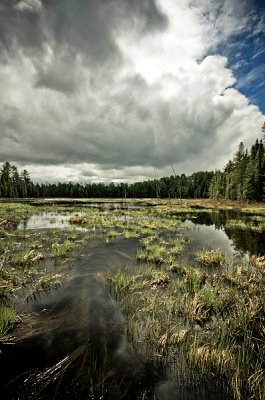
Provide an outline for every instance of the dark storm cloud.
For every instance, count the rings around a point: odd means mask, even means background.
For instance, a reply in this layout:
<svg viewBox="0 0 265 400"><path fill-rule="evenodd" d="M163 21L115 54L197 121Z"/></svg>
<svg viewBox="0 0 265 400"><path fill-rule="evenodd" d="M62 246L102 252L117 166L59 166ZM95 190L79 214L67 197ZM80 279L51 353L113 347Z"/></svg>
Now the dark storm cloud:
<svg viewBox="0 0 265 400"><path fill-rule="evenodd" d="M41 46L45 38L41 23L40 15L36 12L33 12L26 9L24 11L16 8L19 2L15 0L2 0L2 4L0 6L0 50L5 50L7 51L16 50L18 46L24 48L30 48L32 47L36 49Z"/></svg>
<svg viewBox="0 0 265 400"><path fill-rule="evenodd" d="M35 86L41 88L46 88L58 91L67 94L74 92L80 82L80 77L77 76L76 66L73 65L73 61L68 55L64 54L64 55L56 57L56 60L48 65L43 65L40 63L36 65L37 75Z"/></svg>
<svg viewBox="0 0 265 400"><path fill-rule="evenodd" d="M71 165L71 173L79 177L78 166L83 163L88 171L92 169L90 176L112 177L142 176L146 173L153 177L154 168L171 172L170 164L178 164L193 170L215 166L219 157L221 167L227 158L228 143L235 143L240 135L250 137L259 123L260 115L257 110L250 108L246 99L235 90L226 90L236 83L231 73L226 67L226 60L218 55L205 57L199 65L195 60L206 50L215 46L219 35L211 37L212 26L202 29L204 19L200 19L197 12L185 7L185 1L179 2L174 0L160 1L170 18L170 24L155 0L0 0L0 133L1 137L0 162L8 160L38 167L41 175L47 165L54 177L67 166ZM214 0L200 0L213 6L213 17L226 29L237 26L238 22L223 24L229 14L229 0L224 0L228 10L215 17Z"/></svg>
<svg viewBox="0 0 265 400"><path fill-rule="evenodd" d="M65 46L85 54L94 62L101 62L114 55L118 52L114 38L114 33L129 26L138 26L142 33L146 33L165 29L167 25L167 18L161 11L154 0L41 0L26 0L22 1L10 0L3 0L0 9L0 41L2 48L9 49L16 44L24 48L33 47L37 48L47 42L54 42L60 46ZM34 7L34 3L40 5L40 7Z"/></svg>
<svg viewBox="0 0 265 400"><path fill-rule="evenodd" d="M125 30L134 30L137 34L142 35L165 29L167 25L167 18L161 11L154 0L27 0L3 0L0 10L0 50L2 50L2 61L9 59L10 55L21 51L30 57L36 69L36 86L48 88L68 93L75 90L78 83L75 76L77 58L81 59L87 70L94 70L97 75L100 70L114 69L122 64L122 56L116 42L116 35ZM45 58L47 54L47 47L52 54L49 61ZM97 80L101 78L96 76Z"/></svg>

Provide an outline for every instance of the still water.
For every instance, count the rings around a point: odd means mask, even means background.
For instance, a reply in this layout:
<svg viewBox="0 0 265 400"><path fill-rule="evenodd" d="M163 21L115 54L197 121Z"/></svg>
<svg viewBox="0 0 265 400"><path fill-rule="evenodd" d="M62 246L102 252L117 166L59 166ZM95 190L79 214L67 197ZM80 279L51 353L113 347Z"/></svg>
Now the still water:
<svg viewBox="0 0 265 400"><path fill-rule="evenodd" d="M124 399L138 399L137 394L147 391L145 399L174 400L172 399L191 400L200 398L205 400L228 399L223 391L203 383L195 388L184 383L178 387L166 379L165 372L160 364L145 365L127 338L123 315L119 306L108 294L97 278L98 274L113 267L133 264L139 244L137 239L119 240L110 245L99 243L91 243L84 256L72 266L74 271L73 278L57 292L29 304L28 312L32 313L32 333L14 345L4 345L1 359L2 369L2 398L7 399L76 399L119 399L117 391L121 390L127 393ZM237 229L232 229L227 226L230 218L235 219L239 216L226 213L204 213L188 216L181 216L186 225L176 233L191 238L186 248L187 252L193 253L204 248L220 248L228 258L238 253L244 256L255 254L264 254L264 234ZM87 368L97 368L100 372L103 364L108 363L108 367L122 383L115 393L113 384L102 394L81 391L79 384L71 385L79 371L78 365L84 363L85 357L92 347L94 354L94 366L88 364ZM45 212L29 218L19 225L18 230L39 229L70 229L69 219L72 215L83 214L74 212L66 214ZM56 372L59 363L70 358L72 362L62 375L47 386L50 369ZM35 329L38 324L46 329ZM83 378L79 376L81 383Z"/></svg>
<svg viewBox="0 0 265 400"><path fill-rule="evenodd" d="M73 216L86 214L83 212L74 212L66 214L63 214L59 212L42 212L42 213L34 215L20 222L17 228L19 230L25 230L52 229L56 229L75 228L69 223L69 219Z"/></svg>
<svg viewBox="0 0 265 400"><path fill-rule="evenodd" d="M236 253L251 255L260 255L264 254L265 248L265 233L249 230L230 227L228 224L230 220L237 220L248 221L248 217L244 216L240 213L231 211L220 211L218 212L199 212L198 214L186 215L181 216L182 221L184 222L187 230L187 235L191 240L192 251L197 251L206 248L210 249L219 247L227 257L231 257ZM84 228L77 228L69 223L70 218L77 215L86 215L85 211L75 211L67 213L53 212L44 212L34 215L29 218L24 220L18 225L17 230L56 229L74 229L87 230ZM93 207L99 208L98 203L93 203ZM137 205L131 204L130 207L137 207ZM122 208L122 203L117 203ZM109 203L116 207L115 203Z"/></svg>

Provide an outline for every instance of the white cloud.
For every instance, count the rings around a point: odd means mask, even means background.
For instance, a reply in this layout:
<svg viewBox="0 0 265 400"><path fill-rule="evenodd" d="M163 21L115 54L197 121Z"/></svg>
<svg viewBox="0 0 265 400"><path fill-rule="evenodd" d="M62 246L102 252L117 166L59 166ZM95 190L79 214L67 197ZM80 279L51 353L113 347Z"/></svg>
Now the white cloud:
<svg viewBox="0 0 265 400"><path fill-rule="evenodd" d="M32 12L38 12L41 10L42 6L42 2L39 0L24 0L20 1L13 7L17 10L21 12L27 11Z"/></svg>
<svg viewBox="0 0 265 400"><path fill-rule="evenodd" d="M115 31L115 48L119 50L120 63L107 64L93 65L83 54L81 48L72 53L67 45L59 47L55 39L47 41L36 55L29 54L21 48L18 52L8 54L0 67L0 114L1 136L0 160L18 162L30 171L32 177L44 180L128 181L172 174L170 164L174 164L177 173L189 173L198 170L222 168L242 140L249 146L259 135L264 119L257 107L250 105L248 99L233 87L236 81L231 70L227 69L227 59L217 54L207 55L209 51L241 29L245 29L246 21L237 10L235 2L224 1L221 8L213 0L194 1L192 7L187 0L161 0L160 4L169 21L167 29L142 33L136 23L129 32L123 25ZM26 0L25 4L36 4L41 2Z"/></svg>

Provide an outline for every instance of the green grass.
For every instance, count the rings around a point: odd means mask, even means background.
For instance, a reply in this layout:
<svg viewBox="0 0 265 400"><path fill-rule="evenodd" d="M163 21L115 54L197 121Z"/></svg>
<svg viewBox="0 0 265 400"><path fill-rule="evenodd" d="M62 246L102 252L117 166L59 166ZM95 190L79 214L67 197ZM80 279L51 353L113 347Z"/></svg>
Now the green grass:
<svg viewBox="0 0 265 400"><path fill-rule="evenodd" d="M172 246L170 250L170 254L174 257L176 257L181 253L183 252L184 248L184 244L182 239L176 239L172 242Z"/></svg>
<svg viewBox="0 0 265 400"><path fill-rule="evenodd" d="M64 243L53 243L52 245L51 256L57 260L62 259L64 259L73 247L73 246L72 242L67 239L66 239L62 242Z"/></svg>
<svg viewBox="0 0 265 400"><path fill-rule="evenodd" d="M147 261L153 263L161 263L165 261L166 251L165 247L163 245L155 244L152 244L148 245L143 249L137 252L137 259L143 261Z"/></svg>
<svg viewBox="0 0 265 400"><path fill-rule="evenodd" d="M1 305L0 308L0 342L5 342L9 340L9 334L12 330L17 320L17 316L15 310L10 307L8 307Z"/></svg>
<svg viewBox="0 0 265 400"><path fill-rule="evenodd" d="M264 217L258 216L254 216L251 220L246 222L241 220L231 220L226 223L226 228L243 230L247 231L251 231L261 233L265 232L265 226Z"/></svg>

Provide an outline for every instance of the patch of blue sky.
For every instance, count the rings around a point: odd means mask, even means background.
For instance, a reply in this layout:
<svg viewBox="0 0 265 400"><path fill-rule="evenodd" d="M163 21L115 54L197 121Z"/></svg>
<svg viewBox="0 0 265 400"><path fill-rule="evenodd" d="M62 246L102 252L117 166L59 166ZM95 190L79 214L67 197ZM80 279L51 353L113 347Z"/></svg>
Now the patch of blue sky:
<svg viewBox="0 0 265 400"><path fill-rule="evenodd" d="M244 32L234 36L227 43L221 43L215 51L217 53L226 56L228 60L228 66L234 73L236 80L234 87L237 89L247 97L251 103L259 107L260 111L265 115L265 4L264 0L253 0L253 7L249 19L250 24Z"/></svg>

